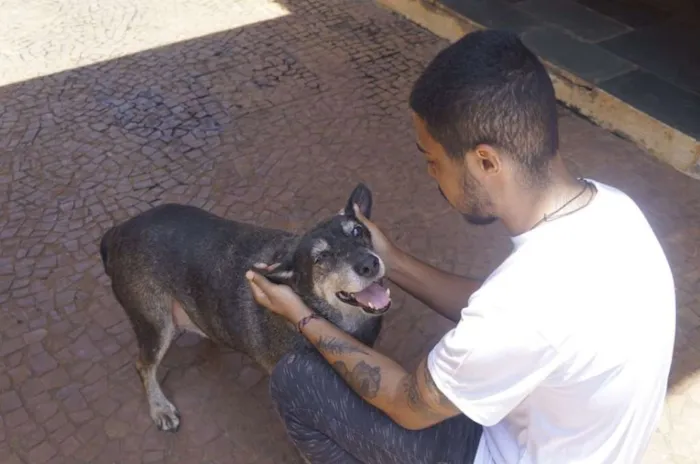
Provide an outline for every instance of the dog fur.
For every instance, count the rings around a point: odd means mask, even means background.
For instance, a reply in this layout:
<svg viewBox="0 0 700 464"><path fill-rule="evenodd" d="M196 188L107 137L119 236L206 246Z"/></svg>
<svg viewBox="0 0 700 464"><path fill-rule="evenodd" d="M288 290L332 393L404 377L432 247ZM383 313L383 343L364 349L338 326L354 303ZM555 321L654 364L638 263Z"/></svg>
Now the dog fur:
<svg viewBox="0 0 700 464"><path fill-rule="evenodd" d="M110 277L113 293L131 322L140 350L137 366L148 400L151 417L162 431L177 431L180 423L179 412L163 393L156 377L156 371L176 334L182 330L193 331L219 344L246 353L269 373L283 355L308 343L289 322L255 303L244 273L257 263L281 263L277 268L262 272L272 281L289 285L311 309L369 346L373 346L380 332L383 314L388 308L361 307L340 296L359 292L384 277L385 265L372 249L370 233L356 217L352 204L357 205L365 216L371 217L372 195L366 186L359 184L352 193L345 207L339 214L324 221L302 235L224 219L192 206L169 204L158 206L109 229L101 239L100 252L106 274Z"/></svg>

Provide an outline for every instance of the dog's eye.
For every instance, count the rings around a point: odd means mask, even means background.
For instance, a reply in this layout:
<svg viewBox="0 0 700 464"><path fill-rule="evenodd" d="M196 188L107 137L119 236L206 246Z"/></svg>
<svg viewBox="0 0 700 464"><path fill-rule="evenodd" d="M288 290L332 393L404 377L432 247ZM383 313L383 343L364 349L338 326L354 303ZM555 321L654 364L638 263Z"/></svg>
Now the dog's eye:
<svg viewBox="0 0 700 464"><path fill-rule="evenodd" d="M363 230L361 226L357 225L352 229L351 234L354 237L360 237L362 234Z"/></svg>
<svg viewBox="0 0 700 464"><path fill-rule="evenodd" d="M330 256L330 253L327 251L321 251L315 256L314 261L316 264L324 260Z"/></svg>

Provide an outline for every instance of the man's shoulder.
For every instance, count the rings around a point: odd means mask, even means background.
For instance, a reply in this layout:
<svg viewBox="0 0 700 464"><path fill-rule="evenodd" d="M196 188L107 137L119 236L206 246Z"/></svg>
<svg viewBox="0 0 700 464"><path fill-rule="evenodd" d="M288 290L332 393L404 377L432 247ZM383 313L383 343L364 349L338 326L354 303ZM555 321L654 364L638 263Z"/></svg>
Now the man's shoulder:
<svg viewBox="0 0 700 464"><path fill-rule="evenodd" d="M644 219L644 214L635 199L625 191L620 188L596 180L588 179L597 188L597 196L593 204L594 208L599 211L603 211L612 214L618 214L623 213L634 215Z"/></svg>
<svg viewBox="0 0 700 464"><path fill-rule="evenodd" d="M595 217L599 222L592 225L591 230L597 232L592 234L597 240L596 244L598 249L605 254L608 262L618 258L618 265L625 263L633 269L637 269L641 272L649 272L642 263L648 260L658 266L659 260L667 262L656 233L643 210L631 196L619 189L603 183L596 182L597 189L602 193ZM634 253L635 257L630 257L629 253Z"/></svg>

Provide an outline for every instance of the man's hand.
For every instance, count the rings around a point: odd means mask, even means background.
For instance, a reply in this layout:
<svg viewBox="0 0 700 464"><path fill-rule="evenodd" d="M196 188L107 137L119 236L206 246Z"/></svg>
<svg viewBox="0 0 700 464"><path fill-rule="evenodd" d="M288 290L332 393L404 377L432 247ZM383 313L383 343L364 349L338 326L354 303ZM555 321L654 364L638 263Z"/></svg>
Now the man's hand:
<svg viewBox="0 0 700 464"><path fill-rule="evenodd" d="M289 286L283 285L278 285L271 282L259 273L253 270L249 270L246 275L250 285L255 301L275 313L285 318L295 324L304 317L312 313L311 311L294 291ZM271 269L275 266L256 265L257 268L264 268Z"/></svg>
<svg viewBox="0 0 700 464"><path fill-rule="evenodd" d="M391 274L391 271L401 252L386 236L375 224L363 215L359 208L355 204L354 208L355 214L357 218L370 232L372 243L374 249L385 264L388 273Z"/></svg>
<svg viewBox="0 0 700 464"><path fill-rule="evenodd" d="M438 269L413 257L402 251L387 238L376 225L364 216L355 205L355 213L357 217L367 228L370 232L374 249L386 265L388 278L408 293L451 321L456 322L460 320L461 310L467 305L470 295L480 287L481 281L458 276Z"/></svg>

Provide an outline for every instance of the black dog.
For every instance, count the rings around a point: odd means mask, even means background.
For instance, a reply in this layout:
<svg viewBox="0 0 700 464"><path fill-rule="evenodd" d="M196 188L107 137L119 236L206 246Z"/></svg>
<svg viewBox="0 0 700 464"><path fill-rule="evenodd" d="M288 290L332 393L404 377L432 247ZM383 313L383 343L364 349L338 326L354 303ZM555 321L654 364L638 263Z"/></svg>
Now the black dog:
<svg viewBox="0 0 700 464"><path fill-rule="evenodd" d="M147 393L151 416L161 430L177 431L180 422L178 410L164 395L156 378L156 371L177 331L183 329L193 331L215 342L246 353L269 372L284 353L308 343L289 322L256 304L245 277L245 272L257 263L281 263L276 269L263 272L270 280L291 286L311 309L371 347L379 336L382 317L390 305L389 291L380 284L385 272L384 262L373 252L369 232L356 217L352 204L357 205L366 217L370 217L372 201L371 191L361 184L356 187L342 212L318 225L302 236L279 230L262 228L221 218L195 207L173 204L158 206L108 230L102 238L100 249L105 271L110 277L114 294L131 321L140 349L137 368Z"/></svg>

